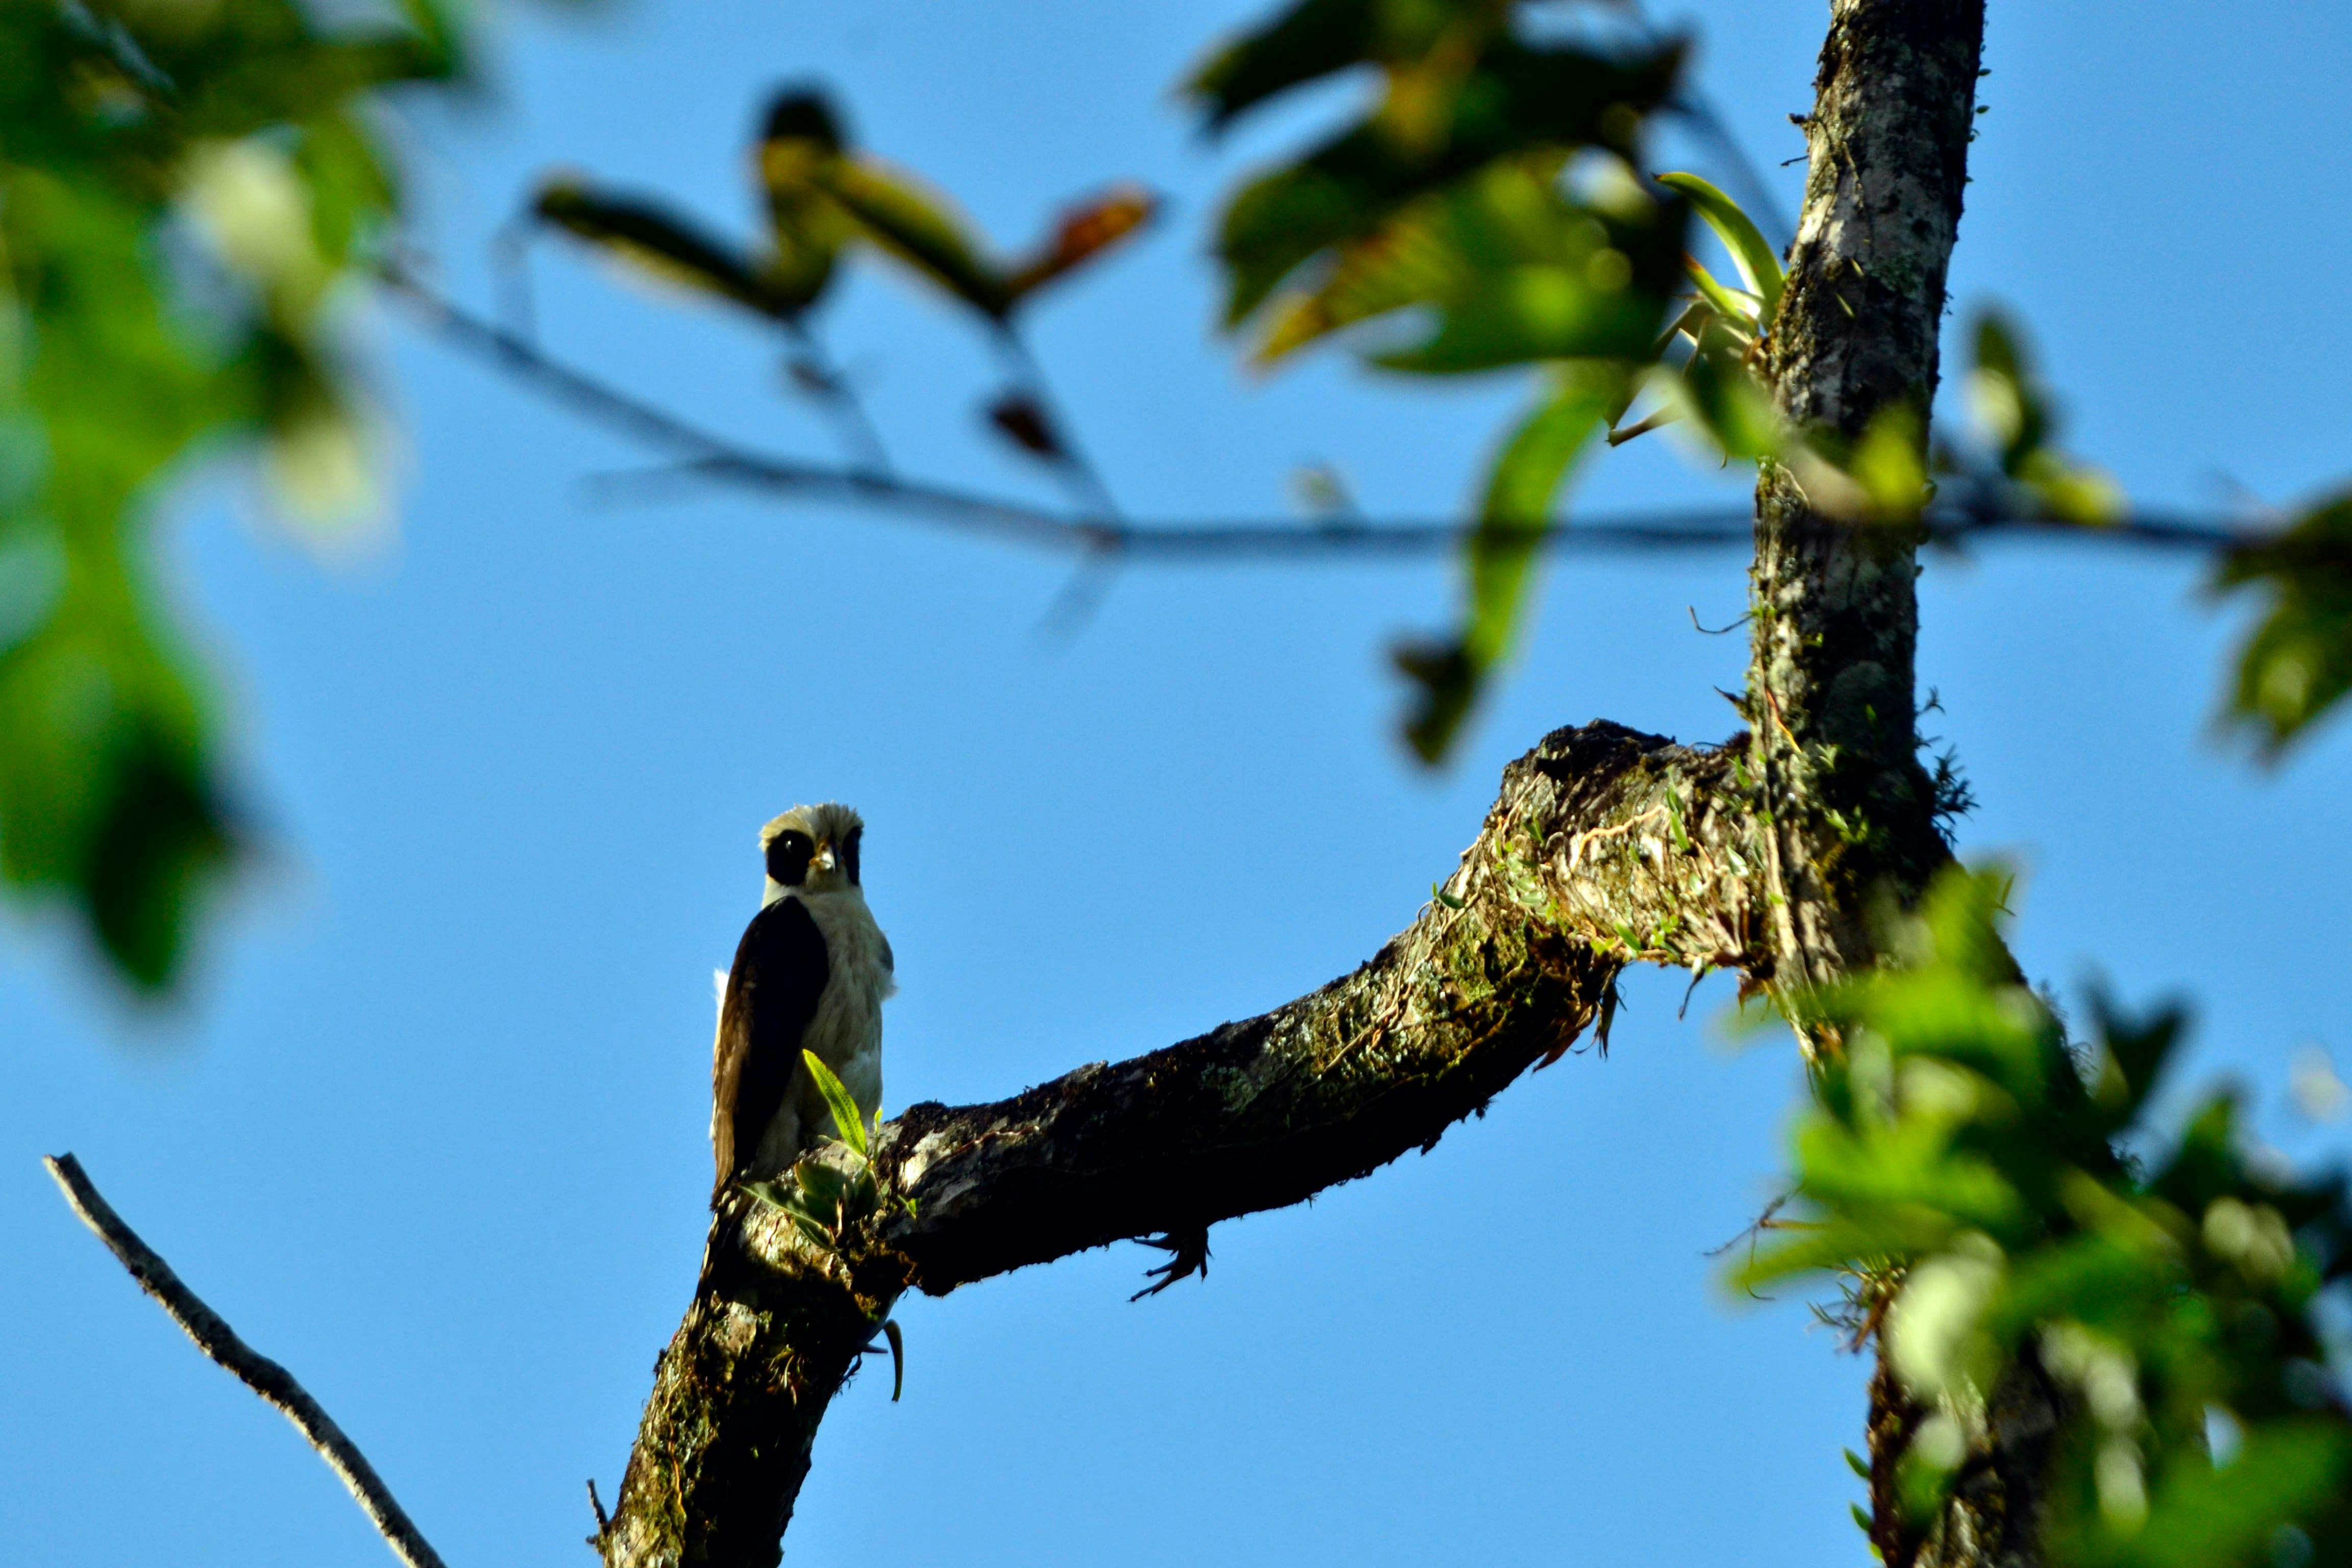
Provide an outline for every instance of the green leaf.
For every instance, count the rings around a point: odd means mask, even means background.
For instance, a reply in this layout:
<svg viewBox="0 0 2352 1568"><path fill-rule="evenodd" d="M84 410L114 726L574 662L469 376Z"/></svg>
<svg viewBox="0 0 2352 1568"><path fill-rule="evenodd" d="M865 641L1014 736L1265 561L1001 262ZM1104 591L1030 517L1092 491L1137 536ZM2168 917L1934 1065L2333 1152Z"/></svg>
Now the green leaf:
<svg viewBox="0 0 2352 1568"><path fill-rule="evenodd" d="M841 253L860 236L857 223L824 187L824 179L843 159L847 141L834 106L823 93L794 86L780 92L771 100L754 152L768 221L768 250L755 268L767 287L790 299L813 303L829 286Z"/></svg>
<svg viewBox="0 0 2352 1568"><path fill-rule="evenodd" d="M2119 1539L2086 1541L2078 1549L2088 1561L2144 1568L2194 1568L2268 1561L2271 1542L2279 1527L2339 1510L2343 1494L2352 1484L2352 1431L2341 1421L2303 1419L2265 1424L2248 1431L2239 1454L2224 1468L2174 1467L2153 1491L2144 1524Z"/></svg>
<svg viewBox="0 0 2352 1568"><path fill-rule="evenodd" d="M1478 526L1464 546L1467 602L1461 629L1444 642L1405 645L1394 656L1399 669L1420 689L1404 725L1405 740L1423 763L1433 764L1445 758L1486 677L1510 647L1537 552L1551 527L1550 510L1575 461L1604 426L1607 410L1620 395L1622 371L1612 365L1568 366L1556 374L1549 396L1530 414L1500 450L1489 476Z"/></svg>
<svg viewBox="0 0 2352 1568"><path fill-rule="evenodd" d="M1775 321L1786 279L1779 257L1744 210L1708 181L1688 173L1672 173L1656 176L1659 183L1685 195L1728 250L1748 291L1761 300L1760 322L1767 329Z"/></svg>
<svg viewBox="0 0 2352 1568"><path fill-rule="evenodd" d="M1404 141L1380 117L1360 122L1295 163L1254 180L1229 205L1220 225L1218 252L1227 272L1226 325L1245 321L1286 279L1319 255L1377 232L1406 205L1499 162L1539 153L1558 157L1585 146L1630 153L1643 117L1671 96L1680 70L1684 47L1678 40L1618 53L1574 47L1534 47L1503 35L1488 40L1466 71L1455 71L1440 121ZM1647 281L1647 270L1636 258L1633 275ZM1413 74L1397 61L1399 79Z"/></svg>
<svg viewBox="0 0 2352 1568"><path fill-rule="evenodd" d="M1891 403L1874 415L1852 456L1849 471L1868 500L1871 517L1875 521L1907 522L1916 519L1930 497L1924 447L1924 431L1917 413L1904 402Z"/></svg>
<svg viewBox="0 0 2352 1568"><path fill-rule="evenodd" d="M1718 316L1703 324L1693 355L1668 384L1679 406L1710 437L1728 460L1753 461L1775 455L1781 449L1780 424L1768 391L1745 364L1749 341Z"/></svg>
<svg viewBox="0 0 2352 1568"><path fill-rule="evenodd" d="M531 204L535 216L603 249L637 269L663 280L732 301L764 316L788 320L807 306L815 296L773 287L735 248L650 201L596 194L574 178L559 178L543 184Z"/></svg>
<svg viewBox="0 0 2352 1568"><path fill-rule="evenodd" d="M1998 311L1988 310L1979 317L1974 335L1974 363L1967 392L1979 427L1998 453L2003 471L2015 477L2031 454L2042 448L2054 432L2054 421L2045 391L2030 364L2020 333L2010 321Z"/></svg>
<svg viewBox="0 0 2352 1568"><path fill-rule="evenodd" d="M1663 301L1659 296L1631 287L1630 268L1594 276L1599 269L1533 266L1486 275L1444 308L1435 331L1416 346L1377 354L1373 362L1386 369L1420 374L1452 374L1484 371L1538 360L1583 358L1632 359L1643 353L1657 331Z"/></svg>
<svg viewBox="0 0 2352 1568"><path fill-rule="evenodd" d="M1387 13L1418 11L1441 24L1450 6L1432 2L1414 6L1386 5L1380 0L1303 0L1267 25L1226 43L1188 78L1181 89L1203 108L1210 131L1221 130L1242 113L1280 93L1372 58Z"/></svg>
<svg viewBox="0 0 2352 1568"><path fill-rule="evenodd" d="M153 586L149 522L166 486L198 455L243 454L260 444L281 479L364 480L328 306L339 279L373 258L392 228L400 192L369 100L377 87L447 79L457 68L457 39L439 4L405 0L367 19L330 22L289 0L233 0L218 5L0 5L0 870L13 894L72 909L118 978L152 994L177 978L205 899L241 858L234 812L221 786L206 682Z"/></svg>
<svg viewBox="0 0 2352 1568"><path fill-rule="evenodd" d="M2252 734L2263 756L2273 762L2352 691L2352 490L2318 501L2271 540L2233 552L2222 563L2213 585L2223 594L2251 588L2263 602L2262 617L2238 650L2226 716Z"/></svg>
<svg viewBox="0 0 2352 1568"><path fill-rule="evenodd" d="M1717 315L1730 322L1753 329L1761 308L1757 300L1736 292L1723 285L1695 259L1686 259L1686 272L1697 289L1702 299Z"/></svg>
<svg viewBox="0 0 2352 1568"><path fill-rule="evenodd" d="M982 253L963 222L942 197L924 190L908 176L871 160L845 158L833 163L821 178L823 186L856 220L869 239L985 315L999 320L1009 311L1014 297L1004 276Z"/></svg>
<svg viewBox="0 0 2352 1568"><path fill-rule="evenodd" d="M741 1190L757 1200L771 1206L785 1207L788 1200L787 1192L777 1183L771 1180L740 1182Z"/></svg>
<svg viewBox="0 0 2352 1568"><path fill-rule="evenodd" d="M845 1143L862 1159L868 1154L868 1137L862 1112L837 1077L814 1053L804 1049L803 1053L805 1065L831 1112L840 1141Z"/></svg>
<svg viewBox="0 0 2352 1568"><path fill-rule="evenodd" d="M2143 1018L2126 1016L2104 990L2095 990L2090 1001L2101 1047L2095 1065L2093 1094L2119 1127L2147 1102L2179 1045L2187 1016L2180 1007L2158 1008Z"/></svg>

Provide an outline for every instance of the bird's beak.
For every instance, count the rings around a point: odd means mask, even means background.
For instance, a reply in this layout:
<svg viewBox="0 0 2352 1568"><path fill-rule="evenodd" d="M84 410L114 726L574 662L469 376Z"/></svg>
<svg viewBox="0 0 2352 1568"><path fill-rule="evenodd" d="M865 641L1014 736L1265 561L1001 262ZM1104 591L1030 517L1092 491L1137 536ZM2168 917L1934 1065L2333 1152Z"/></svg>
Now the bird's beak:
<svg viewBox="0 0 2352 1568"><path fill-rule="evenodd" d="M828 842L820 842L817 847L813 863L816 868L828 871L834 870L836 867L836 859L834 849Z"/></svg>

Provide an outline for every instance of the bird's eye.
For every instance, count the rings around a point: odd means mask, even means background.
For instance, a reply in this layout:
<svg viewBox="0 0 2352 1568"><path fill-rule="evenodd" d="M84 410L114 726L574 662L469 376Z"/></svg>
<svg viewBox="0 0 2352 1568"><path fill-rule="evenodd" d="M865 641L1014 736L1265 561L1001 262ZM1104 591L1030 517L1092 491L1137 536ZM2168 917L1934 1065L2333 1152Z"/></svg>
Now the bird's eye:
<svg viewBox="0 0 2352 1568"><path fill-rule="evenodd" d="M810 836L797 830L788 830L777 835L769 844L766 853L767 874L780 884L785 886L799 886L804 881L809 865L814 851L814 844Z"/></svg>

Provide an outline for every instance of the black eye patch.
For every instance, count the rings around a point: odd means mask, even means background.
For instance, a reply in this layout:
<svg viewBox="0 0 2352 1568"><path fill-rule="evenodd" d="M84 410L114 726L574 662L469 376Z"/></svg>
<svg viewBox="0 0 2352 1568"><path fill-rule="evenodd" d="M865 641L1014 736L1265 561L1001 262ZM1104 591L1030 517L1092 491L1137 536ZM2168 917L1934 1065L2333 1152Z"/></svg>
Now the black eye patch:
<svg viewBox="0 0 2352 1568"><path fill-rule="evenodd" d="M839 858L842 868L850 884L858 885L860 881L860 862L863 826L853 829L845 838L839 848Z"/></svg>
<svg viewBox="0 0 2352 1568"><path fill-rule="evenodd" d="M765 851L767 875L780 884L788 887L797 887L804 882L814 850L814 839L807 834L797 830L787 830L775 836L769 843Z"/></svg>

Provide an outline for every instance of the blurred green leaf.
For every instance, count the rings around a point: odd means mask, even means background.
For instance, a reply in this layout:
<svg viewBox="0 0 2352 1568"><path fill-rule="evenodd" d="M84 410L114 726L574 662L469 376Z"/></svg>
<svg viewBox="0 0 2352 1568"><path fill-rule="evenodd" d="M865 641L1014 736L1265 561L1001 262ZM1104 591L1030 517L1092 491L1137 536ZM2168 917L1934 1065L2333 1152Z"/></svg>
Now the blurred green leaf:
<svg viewBox="0 0 2352 1568"><path fill-rule="evenodd" d="M1781 448L1780 423L1769 394L1745 361L1751 344L1745 335L1717 314L1701 325L1695 349L1670 386L1679 405L1730 461L1755 461L1778 454Z"/></svg>
<svg viewBox="0 0 2352 1568"><path fill-rule="evenodd" d="M649 201L595 194L575 177L563 176L544 183L531 204L535 216L603 249L648 275L732 301L761 314L788 320L813 301L815 293L783 285L757 269L730 247Z"/></svg>
<svg viewBox="0 0 2352 1568"><path fill-rule="evenodd" d="M1565 357L1645 358L1652 353L1673 279L1680 234L1679 211L1652 208L1617 216L1576 207L1560 194L1559 154L1532 154L1496 162L1449 187L1408 203L1370 235L1337 247L1328 265L1308 287L1285 290L1270 308L1257 358L1267 363L1332 333L1415 307L1425 307L1431 322L1419 345L1373 354L1376 364L1420 374L1452 374Z"/></svg>
<svg viewBox="0 0 2352 1568"><path fill-rule="evenodd" d="M2347 1493L2352 1491L2352 1434L2341 1421L2286 1420L2252 1433L2226 1468L2184 1463L2170 1469L2153 1490L2145 1520L2127 1531L2101 1530L2084 1520L2070 1555L2085 1563L2127 1568L2229 1568L2273 1563L2273 1539L2282 1528L2332 1512L2342 1519ZM2323 1561L2341 1562L2340 1552Z"/></svg>
<svg viewBox="0 0 2352 1568"><path fill-rule="evenodd" d="M2039 448L2051 435L2053 422L2045 389L2032 370L2017 328L2000 312L1989 310L1979 316L1974 333L1974 362L1967 391L1975 420L1997 454L2004 471L2015 475L2027 455Z"/></svg>
<svg viewBox="0 0 2352 1568"><path fill-rule="evenodd" d="M793 322L824 294L850 247L864 242L891 257L992 321L1001 323L1034 291L1104 254L1150 219L1157 197L1128 184L1066 210L1042 246L1014 264L998 263L949 200L912 176L853 149L830 99L818 89L795 84L773 96L763 117L753 159L766 211L767 245L758 255L741 249L648 200L595 193L577 175L561 174L545 183L534 204L535 216L664 279L730 300L769 318Z"/></svg>
<svg viewBox="0 0 2352 1568"><path fill-rule="evenodd" d="M1680 42L1617 54L1565 46L1531 47L1504 33L1496 35L1448 98L1440 125L1423 140L1406 146L1378 117L1360 123L1290 165L1271 172L1248 184L1229 204L1220 226L1219 253L1227 272L1226 325L1236 327L1254 314L1280 283L1318 256L1375 233L1406 205L1500 160L1547 151L1559 155L1586 146L1630 154L1644 117L1671 95L1683 60Z"/></svg>
<svg viewBox="0 0 2352 1568"><path fill-rule="evenodd" d="M2274 538L2231 552L2217 574L2215 587L2225 594L2252 588L2264 603L2263 616L2238 651L2227 716L2252 732L2263 754L2274 761L2352 690L2352 491L2316 502Z"/></svg>
<svg viewBox="0 0 2352 1568"><path fill-rule="evenodd" d="M1461 628L1444 641L1404 646L1394 656L1399 668L1419 689L1403 732L1413 752L1427 764L1442 761L1480 693L1486 674L1508 653L1522 610L1536 554L1551 526L1551 508L1574 463L1605 425L1607 412L1621 393L1622 371L1607 365L1579 364L1557 372L1550 393L1507 440L1492 467L1477 527L1464 547L1467 601Z"/></svg>
<svg viewBox="0 0 2352 1568"><path fill-rule="evenodd" d="M869 159L844 158L834 163L821 178L824 188L853 216L869 239L985 315L999 320L1010 310L1016 296L1004 274L984 256L963 220L941 196L923 189L908 176Z"/></svg>
<svg viewBox="0 0 2352 1568"><path fill-rule="evenodd" d="M423 0L340 8L331 26L292 0L218 0L207 5L26 4L0 6L0 874L19 895L74 907L116 973L142 990L163 989L178 974L198 910L240 850L203 678L149 584L149 514L164 489L199 457L260 441L285 507L319 535L370 493L367 446L336 336L338 283L379 254L400 195L371 105L377 88L451 79L460 61L446 12Z"/></svg>
<svg viewBox="0 0 2352 1568"><path fill-rule="evenodd" d="M1185 82L1183 90L1201 104L1211 130L1221 130L1240 114L1285 91L1354 66L1410 60L1424 56L1448 26L1476 12L1492 12L1496 7L1451 0L1303 0L1272 22L1222 47Z"/></svg>
<svg viewBox="0 0 2352 1568"><path fill-rule="evenodd" d="M1580 358L1625 359L1640 355L1656 334L1664 296L1631 287L1630 267L1617 251L1599 253L1610 265L1574 269L1558 266L1527 266L1487 273L1441 308L1435 331L1419 344L1376 354L1373 362L1387 369L1426 374L1480 372L1541 360Z"/></svg>
<svg viewBox="0 0 2352 1568"><path fill-rule="evenodd" d="M1967 384L1969 401L1979 433L1992 451L1997 469L2021 495L2011 504L2026 513L2093 527L2122 516L2126 505L2119 485L2104 470L2069 456L2055 445L2059 424L2051 395L2033 366L2021 331L1997 310L1979 315L1975 332L1975 362Z"/></svg>
<svg viewBox="0 0 2352 1568"><path fill-rule="evenodd" d="M1895 402L1874 416L1851 456L1848 470L1868 501L1870 517L1878 521L1912 521L1924 510L1931 495L1926 463L1925 435L1919 415L1907 403Z"/></svg>
<svg viewBox="0 0 2352 1568"><path fill-rule="evenodd" d="M1930 1530L2009 1370L2031 1351L2032 1372L2061 1395L2044 1499L2048 1558L2063 1568L2252 1568L2289 1531L2333 1563L2352 1540L2352 1423L2325 1373L2324 1313L2342 1310L2352 1278L2352 1198L2342 1177L2295 1178L2252 1154L2232 1095L2213 1095L2168 1142L2144 1121L2152 1089L2179 1037L2177 1012L2126 1021L2100 999L2091 1048L2074 1050L2046 1007L2021 985L1998 938L2007 879L1953 870L1888 935L1898 965L1783 1004L1824 1042L1813 1107L1796 1129L1794 1227L1733 1275L1741 1286L1802 1272L1841 1271L1877 1307L1851 1326L1880 1333L1889 1366L1925 1409L1916 1448L1897 1458L1908 1526ZM2233 1455L2215 1456L2206 1435L2217 1409L2240 1436Z"/></svg>

